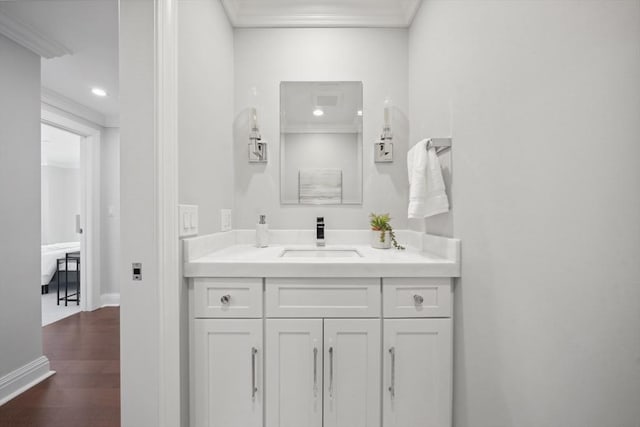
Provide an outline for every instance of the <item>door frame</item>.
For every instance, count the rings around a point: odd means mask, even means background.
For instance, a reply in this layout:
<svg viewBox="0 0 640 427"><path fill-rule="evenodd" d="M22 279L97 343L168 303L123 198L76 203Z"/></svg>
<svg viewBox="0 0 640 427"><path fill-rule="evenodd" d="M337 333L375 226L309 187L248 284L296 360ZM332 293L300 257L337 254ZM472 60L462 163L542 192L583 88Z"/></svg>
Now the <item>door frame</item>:
<svg viewBox="0 0 640 427"><path fill-rule="evenodd" d="M100 296L101 283L100 247L101 228L100 207L100 154L101 126L89 122L44 103L41 108L41 123L61 129L78 135L82 138L81 145L80 177L81 181L80 221L83 232L80 237L81 247L80 261L81 265L80 286L80 307L82 311L92 311L101 307Z"/></svg>
<svg viewBox="0 0 640 427"><path fill-rule="evenodd" d="M178 188L179 180L178 145L178 0L155 0L155 62L154 66L156 115L155 119L156 172L157 252L158 268L159 332L158 336L159 352L159 387L158 391L159 415L159 427L172 427L181 425L188 408L182 406L181 372L184 368L181 352L181 302L180 243L178 229Z"/></svg>

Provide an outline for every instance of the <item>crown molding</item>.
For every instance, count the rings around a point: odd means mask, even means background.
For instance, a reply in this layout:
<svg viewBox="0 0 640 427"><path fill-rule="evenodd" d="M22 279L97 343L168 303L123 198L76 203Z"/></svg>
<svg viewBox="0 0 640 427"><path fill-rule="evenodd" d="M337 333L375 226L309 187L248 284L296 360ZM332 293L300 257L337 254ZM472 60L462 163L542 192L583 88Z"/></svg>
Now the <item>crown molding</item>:
<svg viewBox="0 0 640 427"><path fill-rule="evenodd" d="M32 27L11 16L5 12L0 12L0 33L13 41L30 50L40 56L47 59L68 55L74 53L61 43L49 36L44 34Z"/></svg>
<svg viewBox="0 0 640 427"><path fill-rule="evenodd" d="M45 87L41 87L41 102L43 105L47 105L68 113L102 127L114 127L114 120L110 117L108 118L104 115L57 92Z"/></svg>
<svg viewBox="0 0 640 427"><path fill-rule="evenodd" d="M404 11L406 27L411 27L418 11L422 5L422 0L416 0L407 4Z"/></svg>
<svg viewBox="0 0 640 427"><path fill-rule="evenodd" d="M221 0L231 25L236 28L248 28L309 27L326 28L339 27L366 28L409 28L421 4L421 0L410 0L398 6L396 10L370 8L366 10L348 9L327 6L320 8L300 5L293 9L286 2L271 0L268 9L263 5L256 9L249 0Z"/></svg>

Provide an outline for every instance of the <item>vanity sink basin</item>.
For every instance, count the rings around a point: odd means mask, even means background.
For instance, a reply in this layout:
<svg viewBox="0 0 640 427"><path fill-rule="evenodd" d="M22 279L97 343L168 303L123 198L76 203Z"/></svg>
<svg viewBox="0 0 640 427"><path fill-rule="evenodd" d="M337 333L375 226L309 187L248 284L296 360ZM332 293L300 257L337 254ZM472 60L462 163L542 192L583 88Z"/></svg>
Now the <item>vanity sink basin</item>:
<svg viewBox="0 0 640 427"><path fill-rule="evenodd" d="M355 249L285 249L279 257L292 258L348 258L361 257L362 255Z"/></svg>

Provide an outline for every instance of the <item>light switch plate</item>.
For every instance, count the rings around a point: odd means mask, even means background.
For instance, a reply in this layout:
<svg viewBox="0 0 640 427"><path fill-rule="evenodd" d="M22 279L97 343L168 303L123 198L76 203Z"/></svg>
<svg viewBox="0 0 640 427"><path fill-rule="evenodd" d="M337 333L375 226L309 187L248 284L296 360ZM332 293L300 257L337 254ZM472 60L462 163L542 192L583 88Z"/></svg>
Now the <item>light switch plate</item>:
<svg viewBox="0 0 640 427"><path fill-rule="evenodd" d="M220 211L221 225L221 231L230 231L232 228L232 210L230 209L221 209Z"/></svg>
<svg viewBox="0 0 640 427"><path fill-rule="evenodd" d="M198 214L198 205L179 205L179 237L185 237L194 236L198 234L198 225L199 221Z"/></svg>
<svg viewBox="0 0 640 427"><path fill-rule="evenodd" d="M374 144L374 158L375 162L382 163L389 162L393 162L393 143L389 142L380 142Z"/></svg>

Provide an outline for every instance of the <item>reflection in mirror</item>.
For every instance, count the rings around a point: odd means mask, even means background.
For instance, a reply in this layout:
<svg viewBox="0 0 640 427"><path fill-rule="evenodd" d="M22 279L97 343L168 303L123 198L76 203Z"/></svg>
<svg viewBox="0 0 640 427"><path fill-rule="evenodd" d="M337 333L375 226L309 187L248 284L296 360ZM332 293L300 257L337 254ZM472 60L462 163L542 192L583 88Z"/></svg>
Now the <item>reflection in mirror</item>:
<svg viewBox="0 0 640 427"><path fill-rule="evenodd" d="M280 139L281 204L362 204L362 159L363 87L361 82L282 82L280 88Z"/></svg>

